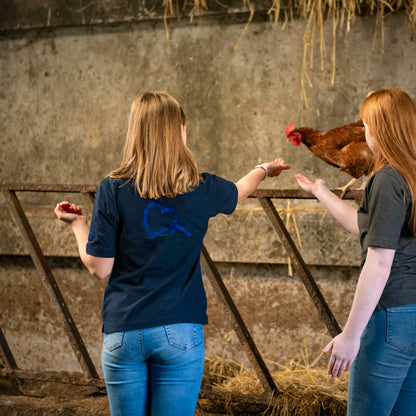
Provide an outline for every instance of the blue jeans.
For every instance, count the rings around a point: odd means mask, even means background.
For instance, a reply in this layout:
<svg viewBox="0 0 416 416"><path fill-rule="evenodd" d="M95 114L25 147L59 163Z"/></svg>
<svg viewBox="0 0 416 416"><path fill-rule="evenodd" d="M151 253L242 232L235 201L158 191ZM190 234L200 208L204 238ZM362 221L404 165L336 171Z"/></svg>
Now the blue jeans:
<svg viewBox="0 0 416 416"><path fill-rule="evenodd" d="M374 312L362 336L360 350L350 370L348 401L348 416L416 416L416 303Z"/></svg>
<svg viewBox="0 0 416 416"><path fill-rule="evenodd" d="M204 365L204 352L203 329L202 324L183 323L185 324L174 324L150 328L105 334L102 352L102 364L110 406L112 416L140 416L144 415L161 416L190 416L194 414L199 394Z"/></svg>

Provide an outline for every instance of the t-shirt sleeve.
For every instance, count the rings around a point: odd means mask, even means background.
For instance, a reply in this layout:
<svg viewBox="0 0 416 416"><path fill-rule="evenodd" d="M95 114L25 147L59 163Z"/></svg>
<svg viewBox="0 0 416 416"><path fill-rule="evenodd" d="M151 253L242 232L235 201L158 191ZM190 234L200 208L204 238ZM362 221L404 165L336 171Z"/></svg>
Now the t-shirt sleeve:
<svg viewBox="0 0 416 416"><path fill-rule="evenodd" d="M115 257L116 249L116 240L118 224L118 216L117 205L115 195L110 185L110 181L108 178L101 182L96 195L88 240L86 248L87 254L94 255L92 256L110 258Z"/></svg>
<svg viewBox="0 0 416 416"><path fill-rule="evenodd" d="M211 209L210 216L215 216L220 213L227 214L227 215L233 213L236 207L238 200L238 191L236 185L232 182L220 177L214 175L210 175L210 180L212 181L211 202Z"/></svg>
<svg viewBox="0 0 416 416"><path fill-rule="evenodd" d="M407 206L409 202L406 198L408 198L403 187L395 173L380 172L375 178L370 191L368 205L369 219L367 240L368 246L375 246L397 250L398 246L399 240L404 223L406 219Z"/></svg>

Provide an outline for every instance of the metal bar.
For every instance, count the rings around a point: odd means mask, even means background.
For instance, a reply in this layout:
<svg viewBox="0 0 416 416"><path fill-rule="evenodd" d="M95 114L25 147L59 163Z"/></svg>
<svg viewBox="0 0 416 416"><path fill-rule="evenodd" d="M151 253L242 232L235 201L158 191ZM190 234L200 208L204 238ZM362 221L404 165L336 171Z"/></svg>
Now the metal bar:
<svg viewBox="0 0 416 416"><path fill-rule="evenodd" d="M67 306L55 279L36 238L19 201L14 191L6 190L3 193L11 214L15 222L26 242L32 259L39 273L53 303L62 314L64 319L64 327L72 347L80 363L82 369L86 372L93 378L98 378L97 372Z"/></svg>
<svg viewBox="0 0 416 416"><path fill-rule="evenodd" d="M273 227L279 236L287 252L299 274L306 288L322 319L326 325L330 334L334 337L340 333L341 329L338 324L315 281L302 257L283 222L275 208L272 202L269 198L259 198L259 201L270 220Z"/></svg>
<svg viewBox="0 0 416 416"><path fill-rule="evenodd" d="M67 184L48 184L26 183L4 183L0 185L0 190L22 191L33 192L53 192L84 193L90 193L94 194L97 190L97 185ZM254 198L260 198L295 199L316 199L313 195L300 189L258 189L249 197ZM363 197L363 190L348 190L343 199L355 200L359 200ZM339 196L341 195L341 190L332 190L332 192Z"/></svg>
<svg viewBox="0 0 416 416"><path fill-rule="evenodd" d="M39 372L19 370L0 369L0 379L5 380L14 381L19 379L36 381L49 382L82 386L96 387L104 390L106 386L103 379L96 379L86 378L81 375L75 374L68 374L60 372ZM206 389L202 388L199 395L199 399L203 399L217 402L223 406L227 406L231 402L237 405L256 405L263 406L265 410L272 400L272 396L268 394L264 395L257 395L233 393L225 391L213 391L208 388Z"/></svg>
<svg viewBox="0 0 416 416"><path fill-rule="evenodd" d="M8 344L3 332L1 328L0 329L0 343L1 347L0 352L0 357L5 365L10 369L14 369L13 370L18 368L16 362Z"/></svg>
<svg viewBox="0 0 416 416"><path fill-rule="evenodd" d="M93 386L101 388L105 388L105 383L103 379L99 378L86 378L80 373L69 374L64 372L47 372L49 371L38 372L18 369L14 370L4 368L0 370L0 378L10 380L19 379L52 382L82 386Z"/></svg>
<svg viewBox="0 0 416 416"><path fill-rule="evenodd" d="M250 361L254 367L256 373L264 388L267 393L272 393L279 394L278 388L266 365L251 336L221 277L207 250L203 244L201 261L209 279L219 299L224 306L229 317L234 330L240 341Z"/></svg>
<svg viewBox="0 0 416 416"><path fill-rule="evenodd" d="M295 190L291 189L258 189L249 197L254 198L265 198L288 199L316 199L315 196L305 191L299 189ZM360 201L363 196L363 190L348 190L343 198L344 199ZM341 190L331 190L334 194L340 197L342 192Z"/></svg>
<svg viewBox="0 0 416 416"><path fill-rule="evenodd" d="M217 402L217 405L223 407L222 411L229 411L230 404L234 404L234 406L239 406L246 405L244 406L250 405L250 411L254 406L263 408L257 408L256 414L272 414L270 413L265 413L266 410L270 410L270 406L272 405L275 400L275 396L267 394L259 395L246 394L227 392L229 391L204 391L202 390L199 395L199 399L205 399L211 401Z"/></svg>
<svg viewBox="0 0 416 416"><path fill-rule="evenodd" d="M93 192L97 191L97 185L58 184L49 184L27 183L4 183L0 185L0 190L4 191L8 190L13 191L40 192L63 192L74 193Z"/></svg>

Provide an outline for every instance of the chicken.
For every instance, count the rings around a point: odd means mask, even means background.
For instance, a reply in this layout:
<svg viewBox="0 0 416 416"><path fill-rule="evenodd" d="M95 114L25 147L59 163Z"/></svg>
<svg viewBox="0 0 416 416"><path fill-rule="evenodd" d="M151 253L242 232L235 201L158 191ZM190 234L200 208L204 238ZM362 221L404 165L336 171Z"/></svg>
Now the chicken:
<svg viewBox="0 0 416 416"><path fill-rule="evenodd" d="M287 141L292 143L298 147L303 142L314 155L329 164L336 167L354 177L347 185L335 189L342 189L341 197L343 197L347 191L358 179L371 173L373 165L373 154L366 142L363 122L360 120L356 122L332 129L324 133L309 127L304 127L296 128L293 123L286 127L286 133Z"/></svg>

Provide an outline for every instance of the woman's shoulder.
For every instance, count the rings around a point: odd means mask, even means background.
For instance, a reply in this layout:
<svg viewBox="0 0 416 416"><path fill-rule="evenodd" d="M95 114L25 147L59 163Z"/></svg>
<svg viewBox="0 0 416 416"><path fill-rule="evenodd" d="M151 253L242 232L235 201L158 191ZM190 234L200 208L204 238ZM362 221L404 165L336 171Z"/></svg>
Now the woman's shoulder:
<svg viewBox="0 0 416 416"><path fill-rule="evenodd" d="M128 178L115 178L110 176L106 176L100 183L99 187L116 188L123 186L127 184L132 181Z"/></svg>
<svg viewBox="0 0 416 416"><path fill-rule="evenodd" d="M398 171L398 170L389 165L387 166L386 166L376 172L376 175L381 176L385 176L394 177L396 171L397 173Z"/></svg>
<svg viewBox="0 0 416 416"><path fill-rule="evenodd" d="M205 173L201 173L200 176L201 179L200 183L219 182L232 182L222 177L212 173L204 172Z"/></svg>
<svg viewBox="0 0 416 416"><path fill-rule="evenodd" d="M385 181L393 182L397 182L401 183L405 181L402 175L398 169L391 166L386 166L375 173L374 177L377 179Z"/></svg>
<svg viewBox="0 0 416 416"><path fill-rule="evenodd" d="M399 170L391 166L386 166L375 173L373 177L372 184L372 188L386 188L394 190L399 193L405 192L408 193L409 189L408 185L406 181L402 175Z"/></svg>
<svg viewBox="0 0 416 416"><path fill-rule="evenodd" d="M128 188L129 192L131 192L131 180L124 178L113 178L107 175L100 183L98 187L97 193L104 194L110 197L116 197L120 190Z"/></svg>
<svg viewBox="0 0 416 416"><path fill-rule="evenodd" d="M208 189L212 189L225 187L228 188L230 187L235 188L235 184L233 182L226 179L220 176L213 174L205 172L199 175L201 179L198 188Z"/></svg>

